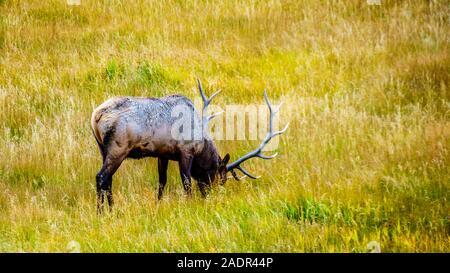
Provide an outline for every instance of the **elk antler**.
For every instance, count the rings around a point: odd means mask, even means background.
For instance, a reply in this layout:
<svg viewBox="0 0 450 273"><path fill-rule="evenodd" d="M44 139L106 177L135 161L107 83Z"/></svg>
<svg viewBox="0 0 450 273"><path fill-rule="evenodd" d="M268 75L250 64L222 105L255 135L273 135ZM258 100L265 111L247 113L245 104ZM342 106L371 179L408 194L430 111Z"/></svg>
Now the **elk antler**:
<svg viewBox="0 0 450 273"><path fill-rule="evenodd" d="M201 83L199 79L197 79L199 91L202 99L203 100L202 119L202 124L203 130L207 130L207 126L209 121L213 118L223 113L223 111L219 112L209 116L207 116L207 108L212 100L217 94L221 92L221 90L219 89L208 98L205 96Z"/></svg>
<svg viewBox="0 0 450 273"><path fill-rule="evenodd" d="M240 171L246 176L251 177L249 178L255 179L259 178L252 175L245 169L239 165L249 159L254 157L258 157L266 160L271 159L277 156L277 153L273 154L274 155L267 156L262 153L262 150L272 138L283 133L288 129L289 123L280 131L273 132L273 118L280 109L282 104L274 111L268 99L266 90L264 90L264 97L269 109L269 131L266 136L258 148L235 161L231 163L226 165L227 171L232 172L233 176L237 181L241 179L235 174L234 169L238 169Z"/></svg>

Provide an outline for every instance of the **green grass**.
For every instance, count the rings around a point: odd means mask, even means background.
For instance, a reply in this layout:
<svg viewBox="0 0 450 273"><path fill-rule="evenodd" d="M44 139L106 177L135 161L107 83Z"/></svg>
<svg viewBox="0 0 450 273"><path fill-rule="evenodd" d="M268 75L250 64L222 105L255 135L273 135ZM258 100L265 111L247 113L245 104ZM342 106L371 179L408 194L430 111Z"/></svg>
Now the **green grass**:
<svg viewBox="0 0 450 273"><path fill-rule="evenodd" d="M364 1L200 1L81 1L81 6L68 6L65 1L6 1L0 3L0 252L65 252L70 241L79 241L82 252L249 252L366 252L368 242L379 241L382 252L449 252L450 248L450 110L449 4L445 1L382 1L381 6L370 6ZM272 99L284 103L280 123L290 121L291 127L279 140L279 157L271 161L254 160L245 164L249 170L262 176L260 180L230 181L223 187L216 188L205 201L197 191L192 201L185 198L175 162L169 164L169 180L163 202L156 201L157 171L155 159L124 162L114 178L113 189L116 200L115 210L98 218L95 208L95 175L102 161L89 127L90 115L95 106L114 95L157 96L180 93L193 99L198 97L194 82L199 76L208 92L219 88L224 91L215 100L216 105L263 103L262 92L266 86ZM229 152L233 160L256 145L257 141L217 141L221 154Z"/></svg>

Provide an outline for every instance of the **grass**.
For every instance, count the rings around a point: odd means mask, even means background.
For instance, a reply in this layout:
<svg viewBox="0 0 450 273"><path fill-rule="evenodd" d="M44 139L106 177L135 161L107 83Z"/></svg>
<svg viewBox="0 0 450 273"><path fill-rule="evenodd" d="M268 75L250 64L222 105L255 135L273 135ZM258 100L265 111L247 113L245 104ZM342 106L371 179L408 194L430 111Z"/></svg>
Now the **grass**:
<svg viewBox="0 0 450 273"><path fill-rule="evenodd" d="M450 252L450 154L449 7L447 1L381 1L381 5L370 6L364 1L199 1L100 1L82 0L80 6L68 6L65 1L23 1L5 0L0 5L0 252L66 252L69 241L76 240L85 252L366 252L368 242L378 241L383 252ZM224 91L215 101L217 105L262 103L262 91L266 86L273 100L286 102L281 114L281 124L290 120L291 126L279 142L279 158L269 161L255 160L245 166L263 177L256 181L230 182L218 188L204 201L196 191L193 200L186 200L175 163L169 163L169 179L164 201L156 202L157 169L155 159L124 162L115 176L113 186L116 202L115 211L98 218L95 208L95 175L100 167L101 159L89 126L90 114L95 106L114 95L154 96L181 93L193 99L198 96L195 86L195 77L201 78L208 92L220 88ZM230 152L233 160L259 143L253 141L218 141L221 153Z"/></svg>

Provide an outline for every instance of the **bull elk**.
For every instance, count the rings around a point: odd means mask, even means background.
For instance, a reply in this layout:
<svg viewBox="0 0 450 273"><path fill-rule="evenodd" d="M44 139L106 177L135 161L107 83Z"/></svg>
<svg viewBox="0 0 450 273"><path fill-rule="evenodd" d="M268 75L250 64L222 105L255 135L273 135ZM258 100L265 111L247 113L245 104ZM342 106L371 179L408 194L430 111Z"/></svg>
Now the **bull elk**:
<svg viewBox="0 0 450 273"><path fill-rule="evenodd" d="M97 211L102 212L105 193L110 209L113 205L112 186L112 177L126 157L136 159L147 157L158 157L159 184L158 199L161 199L167 180L167 169L169 160L177 161L184 189L188 196L192 195L191 184L191 177L197 181L202 197L206 196L212 183L218 182L224 185L229 171L236 180L242 179L236 174L235 169L253 179L257 179L240 165L250 158L257 157L264 159L273 159L277 154L266 156L262 151L265 146L272 138L285 132L288 126L287 124L281 131L273 131L273 118L280 108L274 111L264 90L264 97L269 109L269 129L267 135L258 148L233 162L229 163L230 157L227 153L222 159L213 141L206 132L207 122L216 115L206 116L207 109L212 100L220 91L216 92L208 98L204 94L201 83L197 80L200 94L203 101L202 120L198 115L191 100L181 95L173 95L159 98L129 97L114 97L106 101L95 109L92 114L91 123L92 130L99 147L102 156L103 164L96 176L97 202ZM201 130L201 138L188 140L175 138L171 129L177 118L173 116L172 112L176 106L187 107L195 121L193 130Z"/></svg>

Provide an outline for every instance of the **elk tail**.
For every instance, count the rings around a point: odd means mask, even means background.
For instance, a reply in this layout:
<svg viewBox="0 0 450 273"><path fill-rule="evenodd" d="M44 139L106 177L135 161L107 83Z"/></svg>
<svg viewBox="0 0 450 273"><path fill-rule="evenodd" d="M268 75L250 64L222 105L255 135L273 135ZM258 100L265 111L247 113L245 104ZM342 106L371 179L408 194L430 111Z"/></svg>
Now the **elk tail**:
<svg viewBox="0 0 450 273"><path fill-rule="evenodd" d="M98 122L101 118L102 117L102 113L98 113L100 112L95 110L94 111L91 118L91 128L94 136L99 146L102 146L103 142L102 138L98 129Z"/></svg>

